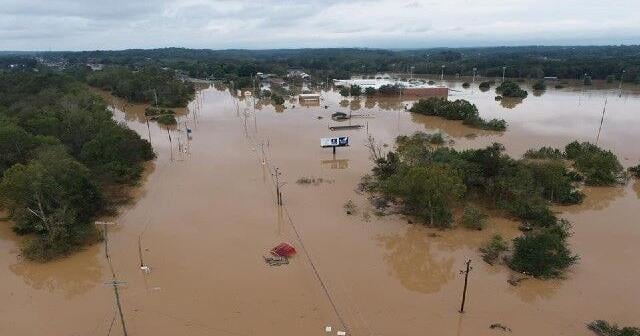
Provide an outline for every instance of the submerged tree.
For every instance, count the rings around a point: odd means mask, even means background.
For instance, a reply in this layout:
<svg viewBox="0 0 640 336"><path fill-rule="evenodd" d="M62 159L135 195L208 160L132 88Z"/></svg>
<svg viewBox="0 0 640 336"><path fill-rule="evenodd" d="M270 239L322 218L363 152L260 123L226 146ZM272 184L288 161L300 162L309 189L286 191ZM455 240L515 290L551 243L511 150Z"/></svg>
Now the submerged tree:
<svg viewBox="0 0 640 336"><path fill-rule="evenodd" d="M525 90L521 89L519 85L515 82L507 80L503 82L496 88L496 92L500 92L503 97L516 98L526 98L528 94Z"/></svg>

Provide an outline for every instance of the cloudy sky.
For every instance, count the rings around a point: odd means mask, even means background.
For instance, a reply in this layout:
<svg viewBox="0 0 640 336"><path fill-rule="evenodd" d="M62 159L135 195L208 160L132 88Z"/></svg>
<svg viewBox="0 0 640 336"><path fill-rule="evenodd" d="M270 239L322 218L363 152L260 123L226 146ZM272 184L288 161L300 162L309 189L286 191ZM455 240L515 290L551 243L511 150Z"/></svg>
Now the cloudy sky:
<svg viewBox="0 0 640 336"><path fill-rule="evenodd" d="M368 0L364 1L316 0L279 1L273 0L0 0L0 50L83 50L170 47L210 48L215 49L238 48L363 47L401 48L539 44L640 44L640 0Z"/></svg>

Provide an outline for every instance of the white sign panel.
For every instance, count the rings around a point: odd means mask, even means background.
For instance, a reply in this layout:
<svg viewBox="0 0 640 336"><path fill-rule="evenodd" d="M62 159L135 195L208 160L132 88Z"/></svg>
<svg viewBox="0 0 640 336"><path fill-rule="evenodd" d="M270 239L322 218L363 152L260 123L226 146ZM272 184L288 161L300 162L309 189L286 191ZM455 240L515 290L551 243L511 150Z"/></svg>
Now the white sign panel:
<svg viewBox="0 0 640 336"><path fill-rule="evenodd" d="M333 137L331 138L321 138L321 147L339 147L348 146L349 144L349 137Z"/></svg>

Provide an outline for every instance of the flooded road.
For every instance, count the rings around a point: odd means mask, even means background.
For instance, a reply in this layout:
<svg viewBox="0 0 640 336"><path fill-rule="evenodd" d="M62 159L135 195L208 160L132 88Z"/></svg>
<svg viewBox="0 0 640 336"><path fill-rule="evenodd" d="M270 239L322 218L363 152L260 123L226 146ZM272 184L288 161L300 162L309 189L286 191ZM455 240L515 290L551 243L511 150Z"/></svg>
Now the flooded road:
<svg viewBox="0 0 640 336"><path fill-rule="evenodd" d="M624 187L588 188L585 204L555 209L575 225L571 245L581 259L562 280L525 280L516 288L507 283L511 272L504 266L490 266L481 261L477 248L495 232L510 238L519 234L516 222L494 217L483 232L455 229L443 232L410 223L400 216L377 217L365 197L355 192L359 179L372 168L365 144L368 131L379 143L391 146L396 135L441 130L453 139L455 148L482 147L496 141L505 144L508 153L517 157L533 146L563 146L574 139L595 142L606 98L607 111L598 142L616 153L625 167L640 162L640 96L631 92L620 96L617 90L548 89L546 93L514 103L494 101L495 93L462 88L460 82L449 83L456 90L449 99L462 98L475 102L484 118L504 118L510 124L506 133L477 131L457 122L415 115L403 110L411 102L392 99L344 99L334 92L324 92L319 106L304 107L294 100L283 110L260 104L254 109L251 99L239 99L212 87L201 91L175 129L167 130L143 121L144 106L132 106L113 99L115 117L151 140L158 156L141 187L134 191L136 201L121 209L108 233L113 266L122 285L119 289L129 335L324 335L324 326L342 329L342 319L352 335L497 335L504 332L488 328L498 322L512 329L514 335L590 335L584 324L599 318L624 325L638 325L640 313L637 260L640 249L640 182L632 181ZM123 335L117 316L109 269L101 243L65 259L42 265L23 262L17 257L18 241L5 224L0 227L0 335ZM283 241L292 243L299 251L288 266L268 267L262 259L269 249ZM359 130L332 132L327 129L335 110L360 115L346 122L365 126ZM334 135L350 135L352 145L335 153L319 147L319 138ZM465 315L458 313L463 281L460 271L468 257L473 261ZM277 208L273 174L275 166L282 172L284 208ZM347 215L342 206L350 199L359 207L355 215ZM332 183L297 184L301 177L322 178ZM151 273L141 272L139 247ZM187 140L185 125L193 130L192 141Z"/></svg>

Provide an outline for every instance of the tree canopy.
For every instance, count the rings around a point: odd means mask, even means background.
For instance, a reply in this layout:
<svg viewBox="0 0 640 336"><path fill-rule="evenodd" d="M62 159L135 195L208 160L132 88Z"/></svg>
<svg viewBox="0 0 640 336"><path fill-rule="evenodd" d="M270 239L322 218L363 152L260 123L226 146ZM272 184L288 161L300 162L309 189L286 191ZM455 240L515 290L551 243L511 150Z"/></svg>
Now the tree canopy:
<svg viewBox="0 0 640 336"><path fill-rule="evenodd" d="M136 183L140 178L143 163L155 157L150 144L124 125L115 122L104 101L70 76L46 72L42 73L12 71L0 73L0 196L0 204L7 209L15 231L20 234L33 234L23 248L23 254L31 259L46 260L71 252L93 236L95 229L91 223L94 218L106 209L110 203L104 192L111 185Z"/></svg>

